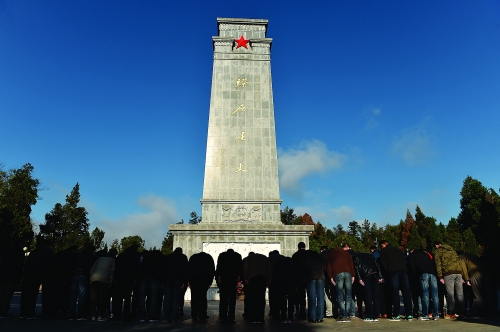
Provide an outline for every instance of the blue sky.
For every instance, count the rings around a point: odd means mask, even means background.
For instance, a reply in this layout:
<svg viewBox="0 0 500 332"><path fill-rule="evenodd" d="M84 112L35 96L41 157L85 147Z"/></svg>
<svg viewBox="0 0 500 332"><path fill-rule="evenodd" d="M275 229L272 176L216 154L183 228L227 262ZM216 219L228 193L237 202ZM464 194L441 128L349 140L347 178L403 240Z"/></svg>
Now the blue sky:
<svg viewBox="0 0 500 332"><path fill-rule="evenodd" d="M397 223L418 204L424 213L446 224L450 218L458 216L461 185L468 174L498 191L500 162L498 150L500 113L500 1L216 1L24 1L0 0L0 163L11 169L30 162L45 189L31 216L39 224L58 201L62 202L76 183L80 183L81 205L87 209L92 229L96 226L106 230L106 241L138 233L146 240L146 247L159 246L171 223L189 219L189 212L201 210L213 54L211 37L217 34L216 17L268 18L268 37L273 38L271 58L282 206L290 206L299 214L308 213L328 227L366 219L381 225Z"/></svg>

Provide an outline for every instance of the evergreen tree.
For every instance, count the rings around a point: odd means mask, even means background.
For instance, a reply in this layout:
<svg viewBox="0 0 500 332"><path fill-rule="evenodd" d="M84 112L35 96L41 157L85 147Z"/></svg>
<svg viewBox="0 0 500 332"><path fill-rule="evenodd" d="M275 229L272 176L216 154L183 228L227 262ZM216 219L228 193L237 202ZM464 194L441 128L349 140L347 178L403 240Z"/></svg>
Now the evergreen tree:
<svg viewBox="0 0 500 332"><path fill-rule="evenodd" d="M318 222L314 224L314 230L310 236L309 237L309 249L319 252L321 246L328 246L328 241L326 237L326 230L324 226L318 221Z"/></svg>
<svg viewBox="0 0 500 332"><path fill-rule="evenodd" d="M480 255L480 246L479 246L473 233L470 228L463 232L464 247L464 251L471 254L478 256Z"/></svg>
<svg viewBox="0 0 500 332"><path fill-rule="evenodd" d="M162 253L166 255L172 253L174 249L173 247L174 243L174 236L171 231L168 231L162 242L162 246L160 250ZM177 224L184 224L184 220L182 218L181 221L176 223Z"/></svg>
<svg viewBox="0 0 500 332"><path fill-rule="evenodd" d="M341 236L346 234L345 230L343 229L343 225L339 224L338 224L333 231L333 232L335 236L336 237Z"/></svg>
<svg viewBox="0 0 500 332"><path fill-rule="evenodd" d="M446 229L444 235L444 242L450 245L456 250L464 250L463 239L462 235L460 231L460 228L457 222L457 219L453 218L451 218L446 227Z"/></svg>
<svg viewBox="0 0 500 332"><path fill-rule="evenodd" d="M133 245L137 245L139 253L146 249L145 248L145 240L143 240L139 235L135 235L133 236L129 236L123 237L120 241L120 246L121 252L125 251L125 250Z"/></svg>
<svg viewBox="0 0 500 332"><path fill-rule="evenodd" d="M376 236L375 235L371 230L376 229L376 224L374 229L372 226L369 221L365 218L361 227L361 242L362 242L365 249L367 250L371 247L370 246L374 245L376 241L375 240Z"/></svg>
<svg viewBox="0 0 500 332"><path fill-rule="evenodd" d="M431 251L431 253L434 249L434 243L437 242L444 242L444 231L445 229L443 224L441 223L440 222L437 226L435 222L432 224L430 224L430 228L429 232L430 234L429 239L427 242L427 250Z"/></svg>
<svg viewBox="0 0 500 332"><path fill-rule="evenodd" d="M357 252L366 252L366 251L361 241L356 237L348 233L338 236L332 241L331 248L341 248L345 243L349 244L352 249Z"/></svg>
<svg viewBox="0 0 500 332"><path fill-rule="evenodd" d="M69 195L66 195L66 201L64 205L57 203L51 211L45 215L45 224L41 224L39 236L45 239L52 245L54 252L62 251L73 246L80 247L90 243L89 224L86 208L78 206L80 199L79 186L78 182L74 187Z"/></svg>
<svg viewBox="0 0 500 332"><path fill-rule="evenodd" d="M200 223L202 218L201 216L199 217L195 211L194 211L190 213L190 218L188 222L190 224L198 224Z"/></svg>
<svg viewBox="0 0 500 332"><path fill-rule="evenodd" d="M413 248L416 249L425 249L426 241L420 236L416 226L414 225L411 230L411 231L408 242L406 244L404 249L408 250Z"/></svg>
<svg viewBox="0 0 500 332"><path fill-rule="evenodd" d="M162 242L161 252L166 255L167 255L173 252L173 245L174 237L171 231L168 231Z"/></svg>
<svg viewBox="0 0 500 332"><path fill-rule="evenodd" d="M297 217L294 213L294 209L292 209L287 206L286 205L285 209L280 211L281 218L281 222L285 225L293 225Z"/></svg>
<svg viewBox="0 0 500 332"><path fill-rule="evenodd" d="M464 181L461 193L460 206L461 210L457 219L458 224L463 232L470 228L479 242L486 250L490 250L494 252L498 251L498 247L497 243L500 236L500 196L492 189L488 189L483 186L481 182L469 176Z"/></svg>
<svg viewBox="0 0 500 332"><path fill-rule="evenodd" d="M104 248L105 244L103 241L104 235L105 237L105 232L97 227L95 227L95 228L91 233L90 238L90 242L94 247L96 251L102 250Z"/></svg>
<svg viewBox="0 0 500 332"><path fill-rule="evenodd" d="M425 240L425 248L430 251L433 246L434 241L438 240L442 240L441 238L437 239L436 228L436 219L432 217L428 217L423 213L417 204L415 216L415 223L417 227L419 233L423 240Z"/></svg>
<svg viewBox="0 0 500 332"><path fill-rule="evenodd" d="M40 181L33 177L34 167L28 163L21 168L4 171L0 164L0 253L7 248L21 241L28 242L33 241L33 223L30 217L32 206L36 204L38 197L38 193L40 190Z"/></svg>
<svg viewBox="0 0 500 332"><path fill-rule="evenodd" d="M359 233L361 229L357 221L353 220L354 221L349 222L348 228L348 232L351 236L356 237L359 241Z"/></svg>
<svg viewBox="0 0 500 332"><path fill-rule="evenodd" d="M384 227L381 238L379 241L382 240L387 240L390 245L397 247L399 247L400 240L398 235L400 234L400 226L397 226L388 224Z"/></svg>

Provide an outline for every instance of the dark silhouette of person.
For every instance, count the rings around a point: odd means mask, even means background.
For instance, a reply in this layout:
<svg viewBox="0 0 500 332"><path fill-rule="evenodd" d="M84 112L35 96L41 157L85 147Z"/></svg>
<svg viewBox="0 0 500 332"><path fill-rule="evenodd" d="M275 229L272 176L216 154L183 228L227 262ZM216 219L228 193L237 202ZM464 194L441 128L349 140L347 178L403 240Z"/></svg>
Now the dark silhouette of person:
<svg viewBox="0 0 500 332"><path fill-rule="evenodd" d="M139 310L140 322L144 322L147 320L150 322L154 322L158 321L157 312L157 300L161 268L163 258L163 254L158 250L149 251L145 250L142 253L143 259L141 265L140 280Z"/></svg>
<svg viewBox="0 0 500 332"><path fill-rule="evenodd" d="M273 278L270 283L268 288L269 292L268 294L269 298L269 315L272 319L276 319L276 320L280 319L280 310L278 297L277 284L279 281ZM268 254L269 260L271 265L272 275L274 275L275 269L275 263L281 256L278 250L273 250Z"/></svg>
<svg viewBox="0 0 500 332"><path fill-rule="evenodd" d="M277 299L279 306L279 312L280 314L279 319L283 322L291 323L295 319L293 319L295 303L295 297L298 281L297 277L298 273L296 265L292 258L280 255L275 264L273 271L273 283L276 285Z"/></svg>
<svg viewBox="0 0 500 332"><path fill-rule="evenodd" d="M10 318L12 317L8 312L10 308L10 304L14 293L14 288L21 280L23 272L23 268L25 257L23 249L24 241L19 241L19 244L11 247L6 251L0 264L0 318Z"/></svg>
<svg viewBox="0 0 500 332"><path fill-rule="evenodd" d="M298 285L296 291L295 302L295 311L298 319L306 319L306 279L304 261L304 257L306 253L306 246L304 242L299 242L298 249L292 256L297 267L298 274L297 277Z"/></svg>
<svg viewBox="0 0 500 332"><path fill-rule="evenodd" d="M126 321L131 321L131 300L133 288L137 283L139 278L141 257L138 251L138 245L134 244L126 249L115 258L115 280L113 292L113 318L117 321L121 320Z"/></svg>
<svg viewBox="0 0 500 332"><path fill-rule="evenodd" d="M217 262L217 268L215 272L215 275L220 294L219 311L219 317L222 322L235 322L235 313L237 284L240 279L240 275L242 268L242 259L241 255L232 249L228 249L227 251L219 254Z"/></svg>
<svg viewBox="0 0 500 332"><path fill-rule="evenodd" d="M212 256L204 252L200 252L191 256L188 265L188 283L191 290L191 314L193 321L200 322L205 322L209 318L207 314L207 292L213 282L215 271L215 264Z"/></svg>
<svg viewBox="0 0 500 332"><path fill-rule="evenodd" d="M90 271L91 312L92 317L97 317L97 320L102 321L106 321L108 318L106 312L109 308L110 292L109 294L110 286L114 280L116 249L111 249L107 255L97 259Z"/></svg>
<svg viewBox="0 0 500 332"><path fill-rule="evenodd" d="M248 308L245 312L245 319L254 323L264 323L265 306L266 304L265 298L266 288L271 281L272 273L270 261L267 257L261 254L253 254L246 257L244 265L245 295L248 299L246 304Z"/></svg>
<svg viewBox="0 0 500 332"><path fill-rule="evenodd" d="M91 245L82 248L73 254L71 264L71 275L69 301L69 319L86 319L87 314L85 304L90 287L90 270L93 264L94 254L95 248Z"/></svg>
<svg viewBox="0 0 500 332"><path fill-rule="evenodd" d="M179 306L181 290L187 285L187 275L188 261L186 255L183 255L182 248L178 247L170 254L164 257L160 275L162 281L164 304L164 319L169 322L175 322L179 321Z"/></svg>
<svg viewBox="0 0 500 332"><path fill-rule="evenodd" d="M30 252L30 253L26 259L24 267L22 284L21 287L21 318L30 319L36 319L35 313L36 303L39 292L47 266L47 262L51 253L45 241L41 238L37 240L37 248Z"/></svg>

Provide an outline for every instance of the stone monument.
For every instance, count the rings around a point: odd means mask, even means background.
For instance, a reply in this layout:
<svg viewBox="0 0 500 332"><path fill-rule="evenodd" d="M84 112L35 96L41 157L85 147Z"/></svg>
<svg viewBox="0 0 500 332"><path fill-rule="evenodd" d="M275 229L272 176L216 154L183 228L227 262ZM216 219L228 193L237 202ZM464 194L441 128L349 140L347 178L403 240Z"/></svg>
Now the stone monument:
<svg viewBox="0 0 500 332"><path fill-rule="evenodd" d="M281 223L278 167L270 60L272 39L266 37L268 20L256 19L217 18L218 36L213 37L214 57L203 194L202 199L202 220L198 225L180 224L170 225L169 229L174 234L174 247L182 247L187 257L202 250L212 255L216 262L219 253L232 248L244 257L251 251L267 255L269 251L277 249L282 255L290 256L296 251L298 242L302 241L308 245L308 239L314 227L310 225L300 225L286 226Z"/></svg>

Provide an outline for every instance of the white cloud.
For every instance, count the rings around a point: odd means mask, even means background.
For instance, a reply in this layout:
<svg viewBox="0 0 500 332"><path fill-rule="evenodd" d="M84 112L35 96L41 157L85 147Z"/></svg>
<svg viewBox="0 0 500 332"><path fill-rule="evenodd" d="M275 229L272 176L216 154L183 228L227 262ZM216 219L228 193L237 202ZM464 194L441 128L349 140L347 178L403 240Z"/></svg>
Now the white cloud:
<svg viewBox="0 0 500 332"><path fill-rule="evenodd" d="M423 127L419 126L417 127L405 129L401 135L393 138L392 149L393 154L401 157L406 164L411 166L416 165L425 164L429 162L432 156L436 153L434 148L435 144L433 136L426 131Z"/></svg>
<svg viewBox="0 0 500 332"><path fill-rule="evenodd" d="M120 239L126 236L139 235L144 239L146 248L155 247L160 248L162 241L168 230L168 225L178 221L177 212L173 202L166 198L149 195L138 199L138 205L147 209L145 213L135 213L115 220L107 219L96 222L96 226L105 231L105 240L109 245L115 238Z"/></svg>
<svg viewBox="0 0 500 332"><path fill-rule="evenodd" d="M297 192L301 185L300 183L302 179L313 174L323 173L328 170L335 169L339 169L346 163L347 156L334 151L329 151L325 143L318 140L302 142L298 149L292 149L280 151L278 160L280 173L280 188L286 191Z"/></svg>

